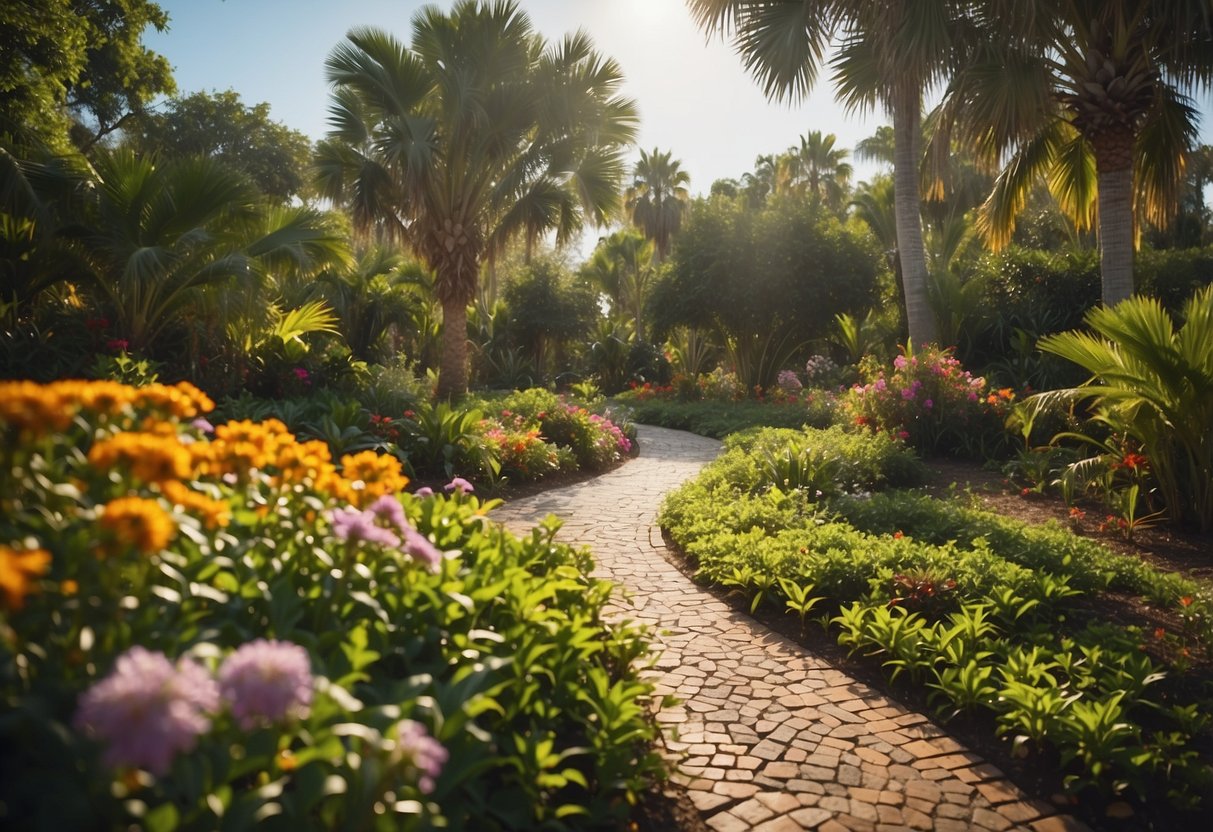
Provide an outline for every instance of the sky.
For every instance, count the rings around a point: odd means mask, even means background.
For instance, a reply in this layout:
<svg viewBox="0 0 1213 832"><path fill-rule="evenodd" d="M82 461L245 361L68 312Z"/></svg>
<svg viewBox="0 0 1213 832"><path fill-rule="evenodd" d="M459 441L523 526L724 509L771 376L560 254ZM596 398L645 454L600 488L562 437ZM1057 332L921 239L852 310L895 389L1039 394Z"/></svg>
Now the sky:
<svg viewBox="0 0 1213 832"><path fill-rule="evenodd" d="M838 135L838 146L850 148L888 121L880 111L849 115L833 101L828 75L823 72L810 98L792 105L768 101L729 44L717 37L709 41L695 25L683 0L519 0L537 30L550 40L581 28L587 30L601 53L617 59L626 77L624 92L637 102L641 117L638 147L671 151L690 175L692 193L707 193L716 178L736 178L753 169L756 156L784 151L811 129ZM351 28L366 25L381 27L408 41L411 18L423 0L157 0L171 16L169 32L147 32L144 43L170 60L180 93L235 89L248 107L267 101L273 119L317 139L324 137L329 97L323 67L326 56ZM1206 95L1197 103L1202 113L1201 142L1213 144L1213 97ZM856 181L872 176L876 166L854 162ZM450 9L451 0L439 0L438 7Z"/></svg>
<svg viewBox="0 0 1213 832"><path fill-rule="evenodd" d="M838 135L838 146L849 148L886 122L881 113L849 117L833 102L828 80L823 77L812 97L793 106L767 101L732 49L718 37L709 43L695 25L683 0L521 0L520 4L542 35L552 40L581 28L588 31L600 52L617 60L627 78L623 93L637 101L641 119L638 147L671 151L691 176L691 193L706 193L717 178L736 178L753 169L756 156L785 150L811 129ZM272 118L319 140L326 132L328 94L323 65L328 54L350 28L365 25L381 27L408 41L412 15L424 3L413 0L157 0L171 17L168 33L147 32L144 43L170 60L180 92L236 90L248 106L268 101ZM857 165L860 179L875 169ZM436 3L449 10L449 0Z"/></svg>

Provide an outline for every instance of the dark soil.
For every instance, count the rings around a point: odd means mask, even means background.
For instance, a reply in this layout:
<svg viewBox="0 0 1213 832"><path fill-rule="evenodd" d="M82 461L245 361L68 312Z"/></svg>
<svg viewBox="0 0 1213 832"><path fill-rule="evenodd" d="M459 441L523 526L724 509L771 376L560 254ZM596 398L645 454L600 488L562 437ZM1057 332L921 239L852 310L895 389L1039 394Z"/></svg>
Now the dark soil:
<svg viewBox="0 0 1213 832"><path fill-rule="evenodd" d="M926 688L901 680L891 683L878 660L848 653L812 622L803 630L796 617L763 607L753 617L876 690L899 701L909 709L931 716L949 734L998 767L1030 797L1049 801L1082 819L1096 829L1117 832L1139 830L1213 829L1213 805L1198 814L1179 812L1163 797L1150 802L1108 801L1095 796L1076 798L1064 795L1062 763L1055 755L1038 753L1026 758L1013 755L1010 743L996 736L992 717L962 715L949 719L928 701ZM1022 493L1002 477L970 463L953 460L931 460L925 490L941 497L958 491L971 493L984 509L1035 524L1054 520L1119 552L1135 555L1166 571L1174 571L1213 583L1213 537L1190 535L1161 528L1139 530L1132 541L1098 529L1103 516L1092 507L1084 518L1073 518L1062 500ZM1159 627L1175 632L1180 619L1172 611L1155 608L1135 597L1117 593L1110 593L1074 606L1071 614L1140 627L1148 633ZM1189 670L1183 678L1167 680L1177 694L1213 686L1213 664L1202 657L1191 657ZM665 538L676 566L693 579L696 566L681 554L676 542ZM748 614L748 603L736 594L709 585L706 590ZM1157 661L1172 659L1160 643L1142 645ZM1206 737L1201 756L1213 760L1213 737ZM1127 811L1127 819L1108 816Z"/></svg>

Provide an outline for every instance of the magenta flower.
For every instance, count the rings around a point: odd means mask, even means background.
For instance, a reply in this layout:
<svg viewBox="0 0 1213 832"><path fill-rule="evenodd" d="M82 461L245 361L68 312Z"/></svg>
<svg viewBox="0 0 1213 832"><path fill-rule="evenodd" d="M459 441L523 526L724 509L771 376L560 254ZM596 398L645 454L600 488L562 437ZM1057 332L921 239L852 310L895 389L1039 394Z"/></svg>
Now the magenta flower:
<svg viewBox="0 0 1213 832"><path fill-rule="evenodd" d="M425 794L431 793L435 786L435 780L439 775L449 755L446 749L432 737L421 723L405 719L396 725L395 747L392 754L392 763L401 765L410 773L415 773L418 777L418 789Z"/></svg>
<svg viewBox="0 0 1213 832"><path fill-rule="evenodd" d="M300 367L293 368L293 373L298 380L302 381L306 381L309 379L309 375L308 371L304 368Z"/></svg>
<svg viewBox="0 0 1213 832"><path fill-rule="evenodd" d="M471 483L462 477L454 477L448 484L444 486L444 491L449 492L454 491L458 493L474 493L475 489Z"/></svg>
<svg viewBox="0 0 1213 832"><path fill-rule="evenodd" d="M105 743L103 759L107 765L138 767L157 775L166 774L176 755L193 749L199 736L209 730L211 721L208 715L219 708L219 689L206 670L192 660L182 659L174 666L164 654L135 646L119 657L111 674L84 693L74 721L76 726Z"/></svg>
<svg viewBox="0 0 1213 832"><path fill-rule="evenodd" d="M250 730L260 725L280 723L290 718L303 718L309 712L313 691L313 680L308 652L298 645L274 640L258 639L242 646L224 660L219 672L219 690L230 706L232 714L242 729Z"/></svg>
<svg viewBox="0 0 1213 832"><path fill-rule="evenodd" d="M426 486L416 490L414 493L415 497L421 498L433 496L434 492L431 487Z"/></svg>
<svg viewBox="0 0 1213 832"><path fill-rule="evenodd" d="M933 400L928 398L923 403L923 408L930 410L933 406Z"/></svg>

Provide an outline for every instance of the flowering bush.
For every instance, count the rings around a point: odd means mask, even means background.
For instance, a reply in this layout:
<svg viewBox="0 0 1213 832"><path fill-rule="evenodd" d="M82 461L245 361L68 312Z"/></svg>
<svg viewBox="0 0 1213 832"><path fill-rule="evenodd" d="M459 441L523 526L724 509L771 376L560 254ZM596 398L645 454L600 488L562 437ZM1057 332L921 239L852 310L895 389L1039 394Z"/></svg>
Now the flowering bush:
<svg viewBox="0 0 1213 832"><path fill-rule="evenodd" d="M596 414L549 391L536 388L511 394L500 402L502 412L517 420L515 424L537 427L539 437L560 448L569 448L578 468L589 470L598 470L622 459L633 451L634 432L628 425L626 430L606 416Z"/></svg>
<svg viewBox="0 0 1213 832"><path fill-rule="evenodd" d="M505 409L496 417L490 417L482 421L480 426L486 439L490 443L501 466L501 475L509 479L525 481L538 479L566 468L575 467L575 460L569 455L561 456L559 447L543 440L538 424L526 420L521 415Z"/></svg>
<svg viewBox="0 0 1213 832"><path fill-rule="evenodd" d="M811 386L827 387L835 384L840 371L838 365L826 355L816 354L808 359L805 366L805 378Z"/></svg>
<svg viewBox="0 0 1213 832"><path fill-rule="evenodd" d="M645 702L654 690L630 666L646 649L636 629L600 623L613 589L590 575L589 555L553 542L555 524L543 525L523 541L484 522L490 508L466 481L453 480L448 494L411 494L396 458L352 453L335 463L323 441L300 442L279 422L232 421L213 430L200 419L212 403L190 385L134 387L109 382L47 384L0 383L0 779L0 804L13 828L248 829L270 818L286 829L536 828L615 819L661 770Z"/></svg>
<svg viewBox="0 0 1213 832"><path fill-rule="evenodd" d="M1014 399L1012 390L988 391L985 380L966 372L948 350L930 347L896 356L891 370L874 362L861 363L860 371L865 383L854 385L842 399L844 413L854 424L893 434L924 453L971 453L987 449L981 443L1002 437L1006 409Z"/></svg>
<svg viewBox="0 0 1213 832"><path fill-rule="evenodd" d="M799 394L803 387L802 383L794 371L790 370L782 370L777 377L777 387L785 393L793 396Z"/></svg>

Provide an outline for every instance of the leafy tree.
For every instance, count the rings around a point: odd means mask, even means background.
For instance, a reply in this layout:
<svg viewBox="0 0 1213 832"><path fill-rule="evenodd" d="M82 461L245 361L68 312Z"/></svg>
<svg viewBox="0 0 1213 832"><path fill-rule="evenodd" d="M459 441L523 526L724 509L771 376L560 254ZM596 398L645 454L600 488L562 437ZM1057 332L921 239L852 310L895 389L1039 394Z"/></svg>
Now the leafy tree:
<svg viewBox="0 0 1213 832"><path fill-rule="evenodd" d="M435 289L444 309L443 355L437 392L440 397L460 396L467 388L467 306L475 295L483 261L513 237L542 225L555 229L558 242L570 239L588 220L602 225L618 203L623 148L635 136L637 117L634 104L618 94L623 79L617 63L598 54L582 32L551 45L538 35L514 2L457 1L449 14L429 5L414 15L411 45L377 29L356 29L330 55L326 66L333 89L333 130L317 151L322 190L350 207L356 226L407 240L435 274Z"/></svg>
<svg viewBox="0 0 1213 832"><path fill-rule="evenodd" d="M530 359L541 374L559 365L564 345L573 340L584 340L595 313L595 296L584 283L574 281L556 257L534 257L517 272L506 278L503 295L508 314L509 339Z"/></svg>
<svg viewBox="0 0 1213 832"><path fill-rule="evenodd" d="M261 103L251 107L245 105L234 89L217 93L200 92L169 100L161 112L151 113L124 129L129 144L139 151L159 153L162 157L211 156L245 172L264 194L285 200L303 193L306 184L304 176L311 160L312 146L307 136L271 119L269 104Z"/></svg>
<svg viewBox="0 0 1213 832"><path fill-rule="evenodd" d="M740 342L773 336L796 344L824 336L839 312L859 313L874 303L882 257L873 238L855 224L845 225L835 216L802 198L775 198L757 212L738 200L697 199L665 273L654 286L649 305L659 335L680 325L718 333L721 339Z"/></svg>
<svg viewBox="0 0 1213 832"><path fill-rule="evenodd" d="M898 244L909 332L914 343L923 344L937 340L927 294L927 272L921 229L919 182L921 104L924 89L947 76L954 56L957 21L968 3L912 0L800 0L781 2L762 0L687 0L697 23L709 32L733 31L733 44L770 98L802 98L814 83L833 35L841 35L841 45L832 63L840 97L853 109L866 109L880 102L892 115L895 143L894 170Z"/></svg>
<svg viewBox="0 0 1213 832"><path fill-rule="evenodd" d="M993 243L1006 243L1032 184L1044 176L1062 208L1083 226L1098 219L1104 303L1113 304L1133 293L1134 206L1147 218L1161 223L1174 211L1186 152L1194 143L1197 114L1186 94L1213 84L1213 12L1205 0L1069 0L1063 3L991 0L980 5L987 36L951 85L943 106L960 122L965 134L988 160L1006 161L983 213L984 228Z"/></svg>
<svg viewBox="0 0 1213 832"><path fill-rule="evenodd" d="M658 263L664 261L669 253L673 237L678 233L689 204L689 174L681 168L681 163L672 157L672 151L661 153L655 147L651 154L640 150L640 158L634 168L634 180L625 197L625 204L633 224L642 231L646 237L654 242L654 256Z"/></svg>
<svg viewBox="0 0 1213 832"><path fill-rule="evenodd" d="M161 32L168 27L168 15L155 3L137 0L0 0L0 135L6 135L24 145L42 143L62 151L68 148L69 131L78 146L88 147L120 127L157 95L175 91L170 66L164 57L145 48L140 40L148 25Z"/></svg>

